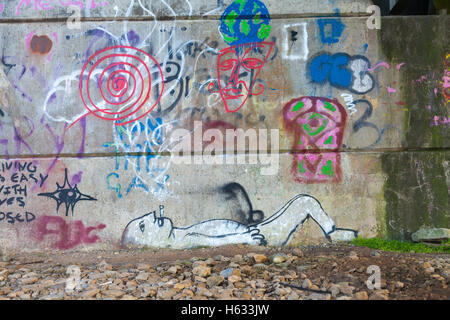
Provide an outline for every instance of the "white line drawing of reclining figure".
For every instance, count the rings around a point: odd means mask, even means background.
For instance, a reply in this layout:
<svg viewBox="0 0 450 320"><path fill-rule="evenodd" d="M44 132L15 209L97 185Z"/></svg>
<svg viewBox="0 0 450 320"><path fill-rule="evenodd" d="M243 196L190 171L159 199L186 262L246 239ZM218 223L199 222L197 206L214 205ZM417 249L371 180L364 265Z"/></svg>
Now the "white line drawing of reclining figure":
<svg viewBox="0 0 450 320"><path fill-rule="evenodd" d="M186 227L174 227L171 219L158 214L154 211L132 220L126 226L122 236L122 247L128 247L145 246L163 248L193 248L201 246L218 246L230 244L239 244L279 246L287 245L295 231L306 221L311 218L318 224L326 238L330 241L349 241L357 237L357 230L337 228L333 221L326 213L317 199L308 195L300 194L291 199L279 210L268 218L258 223L250 225L227 219L211 219Z"/></svg>

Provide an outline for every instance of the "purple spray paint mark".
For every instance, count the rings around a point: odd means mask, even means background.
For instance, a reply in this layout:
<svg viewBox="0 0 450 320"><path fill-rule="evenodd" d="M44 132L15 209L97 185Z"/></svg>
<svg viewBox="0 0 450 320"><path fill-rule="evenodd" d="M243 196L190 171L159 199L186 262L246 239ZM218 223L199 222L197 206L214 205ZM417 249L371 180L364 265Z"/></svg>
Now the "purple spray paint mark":
<svg viewBox="0 0 450 320"><path fill-rule="evenodd" d="M71 180L71 185L75 185L80 183L81 181L82 176L83 172L81 171L80 170L77 174L73 175L73 176Z"/></svg>

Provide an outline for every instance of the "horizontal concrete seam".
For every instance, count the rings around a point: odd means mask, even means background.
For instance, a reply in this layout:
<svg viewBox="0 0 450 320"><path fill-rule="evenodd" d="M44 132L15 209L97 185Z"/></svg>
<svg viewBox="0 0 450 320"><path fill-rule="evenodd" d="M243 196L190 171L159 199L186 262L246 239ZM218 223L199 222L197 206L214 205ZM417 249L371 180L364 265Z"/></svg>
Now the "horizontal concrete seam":
<svg viewBox="0 0 450 320"><path fill-rule="evenodd" d="M38 159L71 158L76 158L80 159L85 158L106 157L143 156L172 156L170 155L180 156L180 153L162 152L119 152L117 153L99 153L73 154L67 153L58 155L52 154L30 155L8 155L10 156L1 155L0 160ZM411 149L377 149L365 150L361 149L347 150L322 149L318 150L293 151L288 149L278 150L277 154L309 154L332 153L340 153L345 154L358 153L362 154L387 153L407 153L440 152L450 152L450 147L446 148ZM260 152L254 152L250 153L248 150L244 151L233 151L229 150L224 153L213 154L200 152L189 152L182 155L183 156L205 155L209 156L232 155L274 154L267 150L264 153Z"/></svg>
<svg viewBox="0 0 450 320"><path fill-rule="evenodd" d="M341 14L337 17L336 14L327 13L311 14L289 14L271 15L271 20L293 19L300 18L327 18L331 17L342 18L354 18L367 17L371 15L367 13L355 14ZM53 18L49 17L43 18L6 18L0 19L0 24L31 23L51 23L66 22L70 16L61 17ZM109 21L154 21L155 18L148 16L142 17L132 16L130 17L81 17L79 21L84 22ZM168 16L156 17L156 21L201 21L206 20L219 21L221 16L204 16L198 15L196 16L184 16L170 17ZM241 18L245 20L245 17Z"/></svg>

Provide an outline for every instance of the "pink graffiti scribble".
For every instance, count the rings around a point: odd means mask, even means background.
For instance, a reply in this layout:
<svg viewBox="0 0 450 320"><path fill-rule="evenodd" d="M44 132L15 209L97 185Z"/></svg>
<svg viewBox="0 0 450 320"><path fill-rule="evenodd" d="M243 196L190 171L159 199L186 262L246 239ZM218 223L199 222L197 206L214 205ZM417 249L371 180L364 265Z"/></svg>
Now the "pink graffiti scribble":
<svg viewBox="0 0 450 320"><path fill-rule="evenodd" d="M444 80L443 86L445 89L450 87L450 77L446 75L446 76L443 77L443 82Z"/></svg>
<svg viewBox="0 0 450 320"><path fill-rule="evenodd" d="M52 35L55 40L55 44L59 43L58 42L58 37L55 31L54 33L53 31ZM50 61L55 52L55 51L51 52L47 57L47 61Z"/></svg>
<svg viewBox="0 0 450 320"><path fill-rule="evenodd" d="M398 91L394 88L391 88L389 85L387 88L388 93L394 93Z"/></svg>
<svg viewBox="0 0 450 320"><path fill-rule="evenodd" d="M96 0L91 0L91 9L95 9L97 7L101 7L105 6L109 4L107 1L105 1L101 3L96 4L95 1Z"/></svg>
<svg viewBox="0 0 450 320"><path fill-rule="evenodd" d="M377 69L378 67L383 66L387 68L388 69L390 69L390 65L388 63L384 62L380 62L373 67L367 70L369 71L373 71Z"/></svg>
<svg viewBox="0 0 450 320"><path fill-rule="evenodd" d="M418 79L414 80L415 82L419 82L420 83L427 79L428 78L424 75L423 75Z"/></svg>
<svg viewBox="0 0 450 320"><path fill-rule="evenodd" d="M401 63L396 65L397 72L398 71L399 71L401 67L406 63L403 62Z"/></svg>
<svg viewBox="0 0 450 320"><path fill-rule="evenodd" d="M47 235L57 235L57 240L52 243L52 248L64 250L70 249L81 244L92 244L99 240L98 235L91 235L92 232L96 230L101 230L107 227L105 224L100 224L95 227L85 227L82 221L79 220L67 222L63 218L56 216L42 216L37 219L34 225L32 235L41 243Z"/></svg>
<svg viewBox="0 0 450 320"><path fill-rule="evenodd" d="M49 4L52 1L34 0L20 0L16 10L16 15L20 15L22 7L25 8L28 6L34 5L33 6L35 12L43 10L47 11L53 9L57 6L67 7L71 5L78 6L81 10L88 6L90 1L90 9L94 9L98 7L103 7L109 4L107 1L100 2L98 3L94 0L88 0L80 1L82 0L73 1L75 0L64 1L60 0L54 5ZM82 3L85 2L86 4Z"/></svg>
<svg viewBox="0 0 450 320"><path fill-rule="evenodd" d="M31 45L30 45L32 37L33 37L34 34L35 36L35 31L33 31L31 32L26 35L26 40L25 38L26 45L29 50L31 50Z"/></svg>
<svg viewBox="0 0 450 320"><path fill-rule="evenodd" d="M438 126L442 124L443 125L449 125L450 123L450 118L444 117L443 116L441 121L441 117L435 115L433 118L434 122L434 126Z"/></svg>
<svg viewBox="0 0 450 320"><path fill-rule="evenodd" d="M2 4L0 4L0 13L3 13L4 9L4 5Z"/></svg>

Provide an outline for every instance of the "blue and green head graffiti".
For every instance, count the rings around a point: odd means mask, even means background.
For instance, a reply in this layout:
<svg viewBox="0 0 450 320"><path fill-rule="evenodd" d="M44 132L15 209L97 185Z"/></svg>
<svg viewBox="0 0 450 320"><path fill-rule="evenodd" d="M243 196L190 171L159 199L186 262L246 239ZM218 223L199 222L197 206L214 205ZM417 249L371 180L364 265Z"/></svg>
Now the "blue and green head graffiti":
<svg viewBox="0 0 450 320"><path fill-rule="evenodd" d="M271 30L269 13L265 5L260 0L236 0L228 6L222 15L219 30L225 42L231 46L220 51L217 62L218 82L219 92L224 102L225 106L227 112L235 112L241 109L250 95L261 95L264 91L264 87L261 83L255 91L254 88L254 83L274 47L274 43L265 41L268 37Z"/></svg>
<svg viewBox="0 0 450 320"><path fill-rule="evenodd" d="M237 45L264 41L268 37L271 30L269 13L265 5L260 0L236 0L228 6L222 15L219 30L225 42L232 46Z"/></svg>

